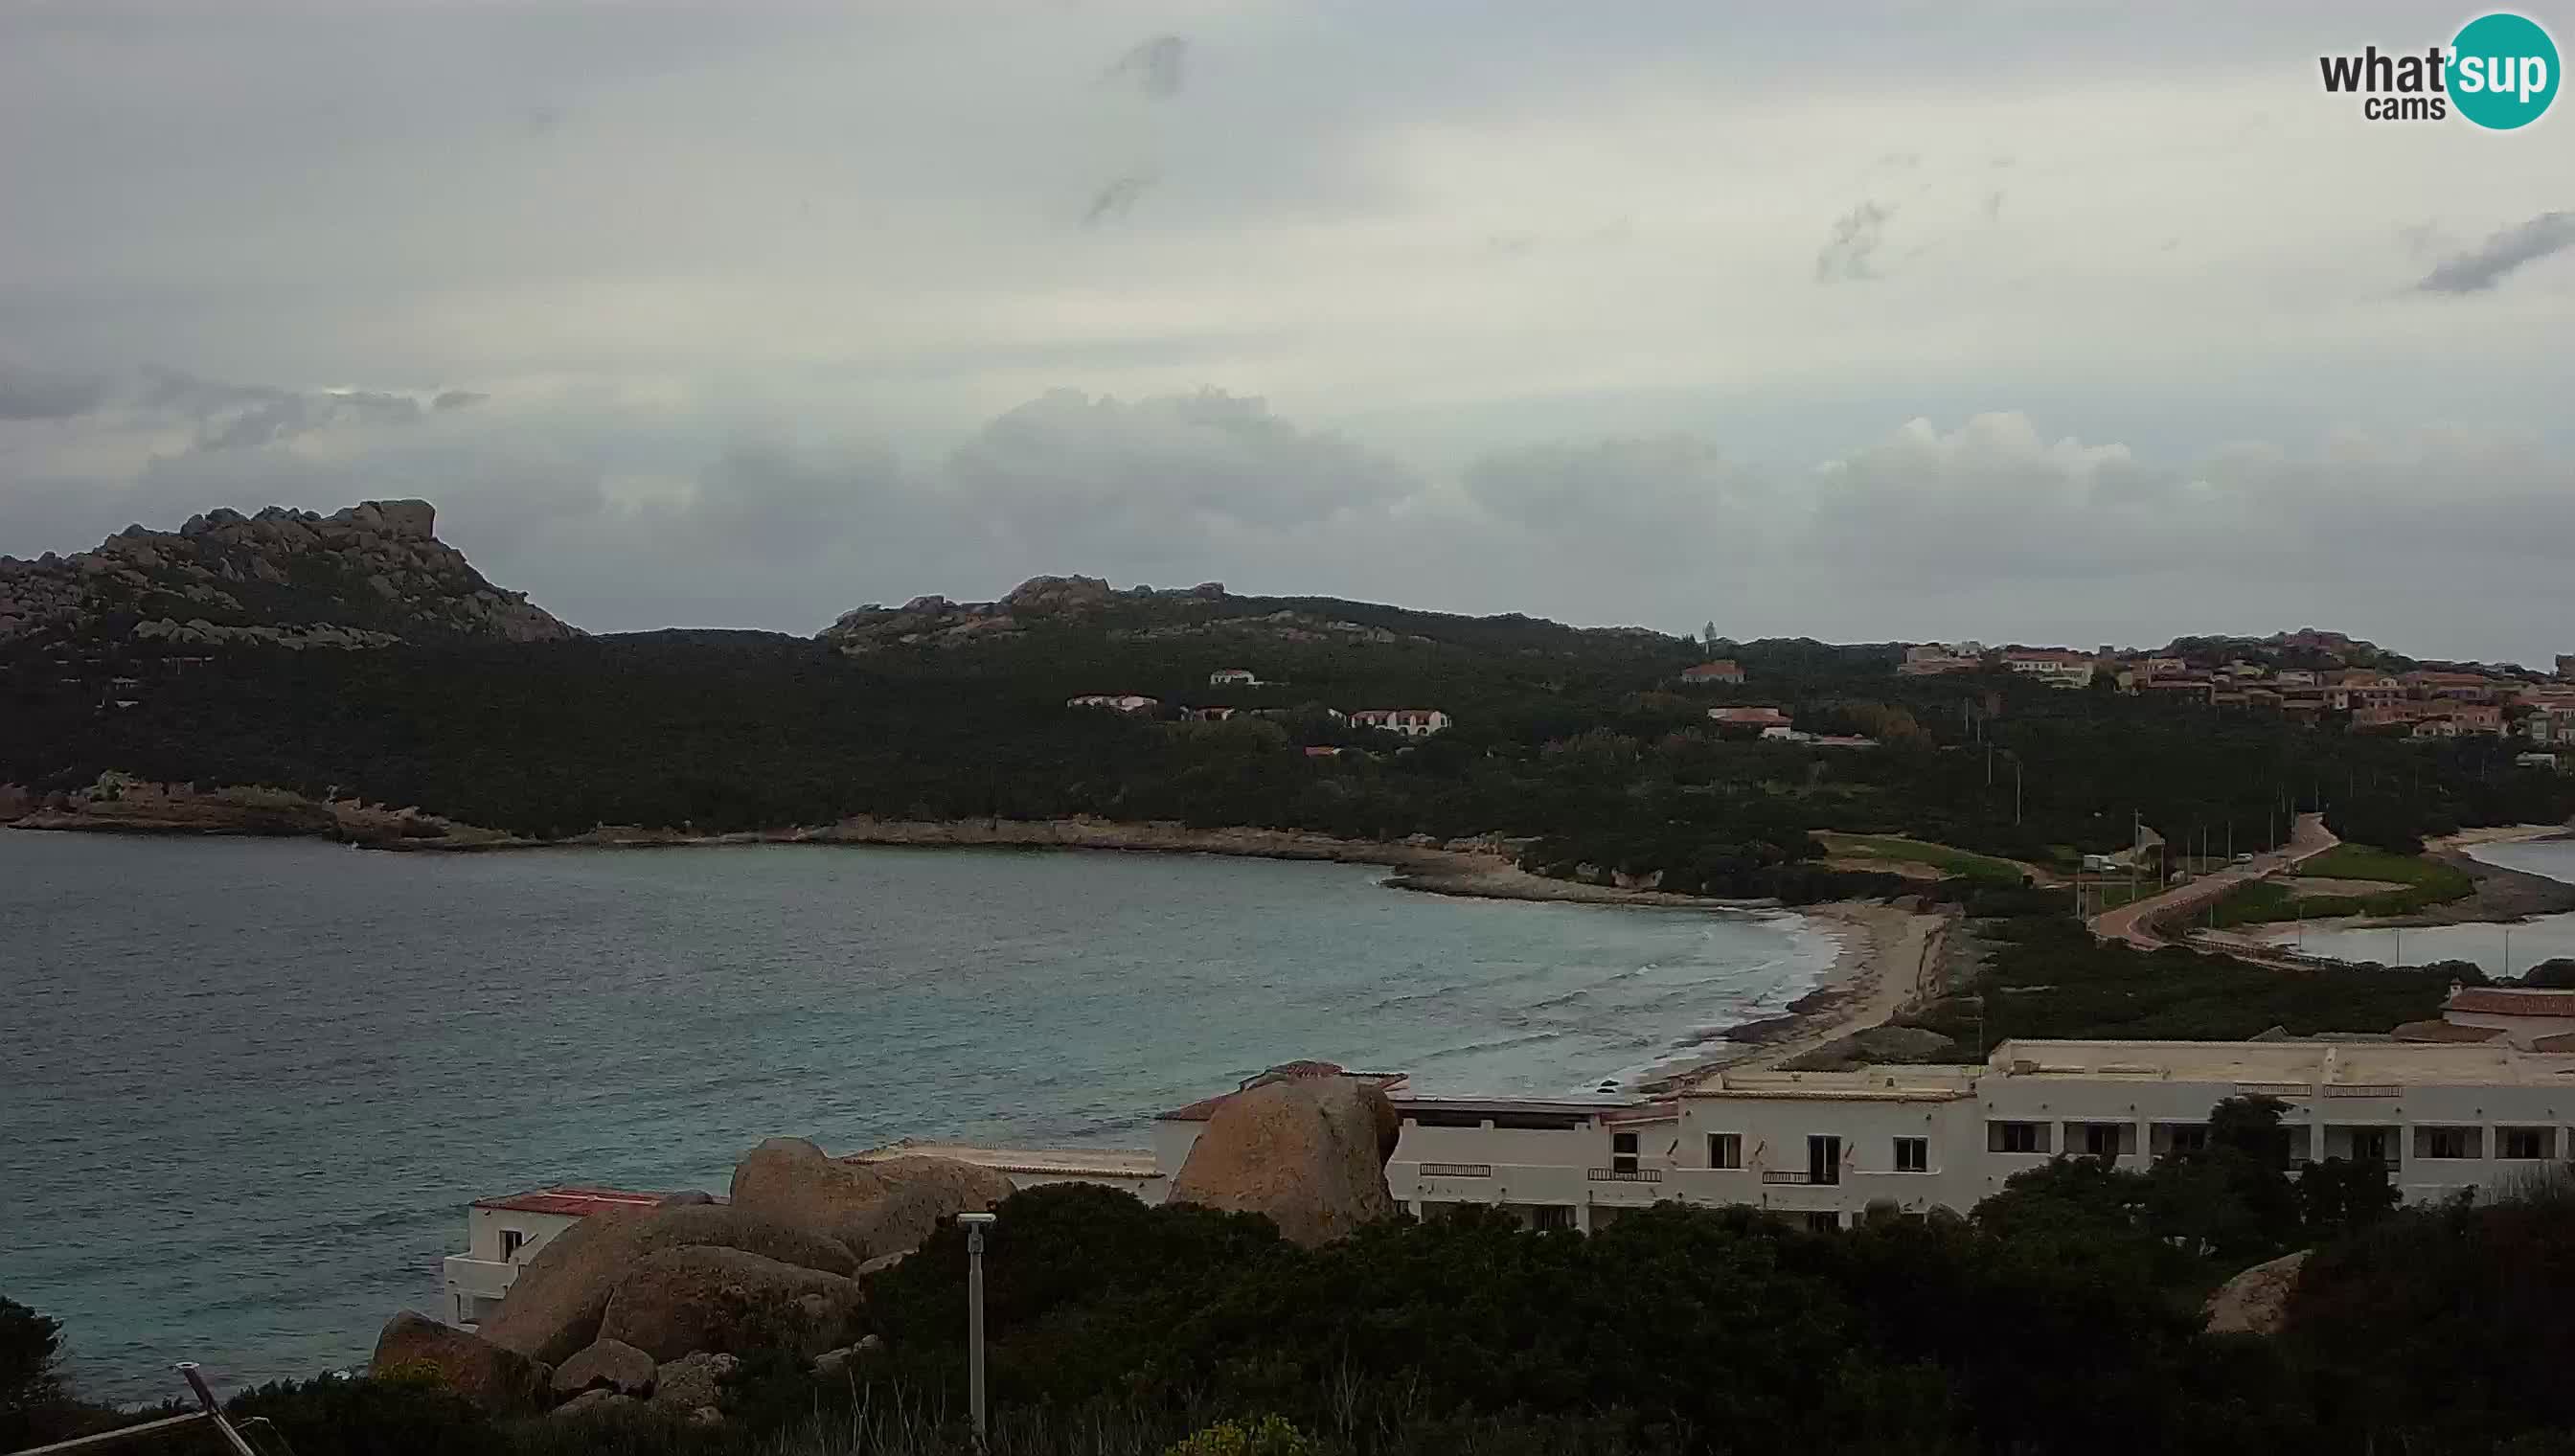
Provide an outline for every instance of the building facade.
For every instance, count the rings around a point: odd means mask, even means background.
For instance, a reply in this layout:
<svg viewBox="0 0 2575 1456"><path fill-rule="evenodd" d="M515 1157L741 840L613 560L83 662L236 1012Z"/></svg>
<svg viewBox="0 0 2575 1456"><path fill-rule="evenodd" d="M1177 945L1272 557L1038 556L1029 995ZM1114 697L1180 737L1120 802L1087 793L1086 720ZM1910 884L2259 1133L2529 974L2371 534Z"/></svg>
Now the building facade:
<svg viewBox="0 0 2575 1456"><path fill-rule="evenodd" d="M2016 1174L2060 1156L2094 1156L2131 1169L2204 1141L2211 1108L2228 1097L2258 1093L2282 1099L2291 1159L2377 1157L2410 1202L2446 1198L2465 1188L2490 1192L2575 1150L2575 1057L2486 1044L2086 1042L2004 1042L1984 1066L1879 1066L1849 1072L1728 1072L1665 1100L1398 1099L1402 1133L1385 1173L1394 1199L1418 1214L1469 1201L1509 1209L1531 1227L1593 1228L1629 1209L1663 1201L1757 1206L1821 1226L1845 1226L1874 1203L1909 1213L1970 1209Z"/></svg>

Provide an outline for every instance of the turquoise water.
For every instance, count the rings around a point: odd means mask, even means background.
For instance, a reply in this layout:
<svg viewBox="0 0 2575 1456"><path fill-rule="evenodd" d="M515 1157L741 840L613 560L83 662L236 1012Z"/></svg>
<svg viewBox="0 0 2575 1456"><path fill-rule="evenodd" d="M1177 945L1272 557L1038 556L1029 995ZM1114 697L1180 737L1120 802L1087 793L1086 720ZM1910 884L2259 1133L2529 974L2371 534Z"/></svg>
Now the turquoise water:
<svg viewBox="0 0 2575 1456"><path fill-rule="evenodd" d="M2306 951L2339 959L2420 965L2452 959L2474 962L2491 974L2520 974L2537 962L2556 957L2575 957L2575 912L2533 917L2513 924L2475 923L2401 929L2307 929L2274 935L2274 939L2301 944ZM2543 840L2477 845L2466 852L2481 861L2575 883L2575 840Z"/></svg>
<svg viewBox="0 0 2575 1456"><path fill-rule="evenodd" d="M153 1400L173 1394L168 1362L196 1358L224 1387L357 1362L395 1308L436 1309L438 1258L460 1247L467 1201L556 1181L722 1189L736 1155L769 1134L805 1134L838 1151L915 1134L1007 1143L1144 1143L1149 1116L1296 1055L1412 1072L1425 1090L1570 1091L1645 1069L1706 1030L1775 1012L1815 983L1835 945L1798 916L1464 900L1383 889L1373 868L1188 856L791 846L450 856L373 854L315 841L185 840L0 832L0 1293L66 1321L75 1380L94 1399Z"/></svg>

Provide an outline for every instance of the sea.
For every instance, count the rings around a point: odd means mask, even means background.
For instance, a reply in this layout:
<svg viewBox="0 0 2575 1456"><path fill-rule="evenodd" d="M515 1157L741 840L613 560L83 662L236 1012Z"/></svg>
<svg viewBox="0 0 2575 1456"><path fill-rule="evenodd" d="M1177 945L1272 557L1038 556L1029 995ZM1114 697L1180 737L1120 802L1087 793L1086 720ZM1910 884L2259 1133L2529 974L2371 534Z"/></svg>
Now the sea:
<svg viewBox="0 0 2575 1456"><path fill-rule="evenodd" d="M0 830L0 1294L63 1321L73 1384L95 1401L156 1401L178 1393L170 1362L195 1359L223 1389L360 1363L396 1309L438 1310L440 1256L460 1249L470 1200L557 1183L724 1190L737 1156L768 1135L804 1135L837 1152L915 1136L1026 1146L1146 1145L1151 1117L1292 1057L1409 1073L1423 1091L1569 1093L1641 1077L1724 1027L1779 1012L1829 971L1837 933L1798 914L1475 900L1391 889L1375 867L1189 855L791 845L446 854L365 852L317 840L197 839Z"/></svg>
<svg viewBox="0 0 2575 1456"><path fill-rule="evenodd" d="M2575 913L2557 913L2510 923L2474 923L2394 929L2316 928L2276 933L2273 939L2299 945L2307 952L2344 960L2419 965L2448 960L2473 961L2492 975L2521 974L2534 964L2555 957L2575 957ZM2534 840L2476 845L2465 851L2479 861L2575 883L2575 840Z"/></svg>

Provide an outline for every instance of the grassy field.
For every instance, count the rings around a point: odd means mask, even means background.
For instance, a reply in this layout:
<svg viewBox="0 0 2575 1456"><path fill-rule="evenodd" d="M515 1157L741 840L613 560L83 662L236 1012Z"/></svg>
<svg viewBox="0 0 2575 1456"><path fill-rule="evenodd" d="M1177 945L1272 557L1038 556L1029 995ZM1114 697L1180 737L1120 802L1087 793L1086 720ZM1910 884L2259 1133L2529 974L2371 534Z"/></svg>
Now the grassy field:
<svg viewBox="0 0 2575 1456"><path fill-rule="evenodd" d="M1832 854L1857 858L1877 858L1924 864L1951 876L1962 876L2003 885L2020 885L2025 871L2009 861L1951 847L1897 836L1817 833Z"/></svg>
<svg viewBox="0 0 2575 1456"><path fill-rule="evenodd" d="M2386 881L2403 887L2369 895L2311 895L2300 898L2279 883L2258 880L2230 892L2215 906L2215 923L2220 927L2288 920L2356 915L2387 916L2406 914L2429 905L2456 899L2470 892L2473 883L2465 873L2435 858L2408 856L2346 842L2306 861L2298 872L2313 877Z"/></svg>

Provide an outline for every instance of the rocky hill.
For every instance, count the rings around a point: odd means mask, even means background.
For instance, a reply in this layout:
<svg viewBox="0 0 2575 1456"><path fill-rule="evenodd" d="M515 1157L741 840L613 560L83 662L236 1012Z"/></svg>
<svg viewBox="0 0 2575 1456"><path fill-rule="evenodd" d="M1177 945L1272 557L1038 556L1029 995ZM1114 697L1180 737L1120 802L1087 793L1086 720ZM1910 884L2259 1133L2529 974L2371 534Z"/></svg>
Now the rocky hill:
<svg viewBox="0 0 2575 1456"><path fill-rule="evenodd" d="M434 538L434 508L422 501L370 502L327 516L272 507L251 517L223 508L192 518L175 534L131 526L93 551L26 561L0 556L0 644L55 641L164 643L176 645L263 644L292 648L372 648L407 641L470 639L531 642L577 638L579 631L482 577L459 552Z"/></svg>
<svg viewBox="0 0 2575 1456"><path fill-rule="evenodd" d="M1040 634L1072 632L1105 644L1202 643L1452 646L1511 652L1585 652L1668 649L1671 640L1643 629L1577 629L1515 615L1469 618L1336 599L1242 597L1211 581L1189 589L1115 588L1104 580L1078 576L1032 578L998 601L961 603L939 596L918 597L896 609L871 604L846 614L817 637L848 655L864 655L899 648L962 649L1024 640Z"/></svg>

